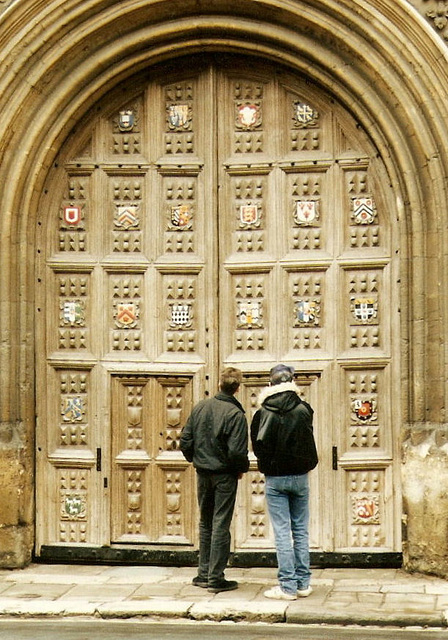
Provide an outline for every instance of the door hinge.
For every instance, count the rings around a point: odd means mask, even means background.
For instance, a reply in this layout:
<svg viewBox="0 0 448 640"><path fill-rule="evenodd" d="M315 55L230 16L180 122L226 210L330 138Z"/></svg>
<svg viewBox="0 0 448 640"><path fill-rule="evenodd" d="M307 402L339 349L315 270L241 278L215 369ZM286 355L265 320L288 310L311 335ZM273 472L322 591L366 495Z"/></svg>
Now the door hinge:
<svg viewBox="0 0 448 640"><path fill-rule="evenodd" d="M333 470L338 470L338 453L337 446L333 446L332 449L332 466Z"/></svg>
<svg viewBox="0 0 448 640"><path fill-rule="evenodd" d="M102 452L101 448L97 448L96 451L96 469L97 471L101 471L102 469Z"/></svg>

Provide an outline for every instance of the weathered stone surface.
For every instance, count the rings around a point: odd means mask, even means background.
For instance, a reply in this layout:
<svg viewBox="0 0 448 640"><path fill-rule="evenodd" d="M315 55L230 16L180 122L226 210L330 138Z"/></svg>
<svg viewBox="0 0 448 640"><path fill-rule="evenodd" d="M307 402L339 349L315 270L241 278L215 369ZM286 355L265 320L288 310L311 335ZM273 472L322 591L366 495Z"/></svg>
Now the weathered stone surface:
<svg viewBox="0 0 448 640"><path fill-rule="evenodd" d="M405 544L405 561L407 569L443 576L448 576L448 447L445 440L446 430L441 428L421 427L411 431L408 438L403 445L403 498L407 529Z"/></svg>
<svg viewBox="0 0 448 640"><path fill-rule="evenodd" d="M21 470L16 451L12 449L4 449L0 451L0 483L2 487L0 494L0 521L4 527L11 527L11 525L17 525L19 521L20 503L20 494L22 490L21 483Z"/></svg>
<svg viewBox="0 0 448 640"><path fill-rule="evenodd" d="M444 40L448 40L448 11L446 3L438 0L408 0L417 9L432 27Z"/></svg>

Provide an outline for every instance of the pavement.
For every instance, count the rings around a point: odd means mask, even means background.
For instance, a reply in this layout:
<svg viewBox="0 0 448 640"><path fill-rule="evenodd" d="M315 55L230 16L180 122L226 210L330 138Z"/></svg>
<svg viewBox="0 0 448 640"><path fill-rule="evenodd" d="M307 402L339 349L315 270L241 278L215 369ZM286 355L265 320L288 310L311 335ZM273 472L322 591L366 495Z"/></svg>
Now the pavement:
<svg viewBox="0 0 448 640"><path fill-rule="evenodd" d="M0 617L98 617L106 619L146 618L209 621L237 621L277 623L363 625L411 627L448 627L448 581L432 576L406 573L400 569L363 569L337 568L313 570L312 581L313 592L309 597L291 601L267 600L262 592L276 583L276 568L227 568L226 579L238 580L239 588L234 591L214 594L190 584L197 571L191 567L75 565L49 564L32 564L24 569L0 570Z"/></svg>

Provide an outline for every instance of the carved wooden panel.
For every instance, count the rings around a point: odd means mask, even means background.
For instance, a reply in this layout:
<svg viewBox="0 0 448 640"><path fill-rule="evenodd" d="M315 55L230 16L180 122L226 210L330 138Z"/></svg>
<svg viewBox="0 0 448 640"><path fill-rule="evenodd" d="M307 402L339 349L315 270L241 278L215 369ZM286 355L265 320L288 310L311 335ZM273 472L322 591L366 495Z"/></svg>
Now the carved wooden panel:
<svg viewBox="0 0 448 640"><path fill-rule="evenodd" d="M375 350L387 346L387 328L381 322L381 317L383 302L383 273L381 269L347 269L344 274L345 278L345 288L347 292L346 315L349 331L347 348Z"/></svg>
<svg viewBox="0 0 448 640"><path fill-rule="evenodd" d="M369 184L368 165L363 168L351 168L349 167L345 169L345 201L348 223L346 241L347 247L358 249L381 247L382 242L380 220L380 213L374 196L372 186Z"/></svg>
<svg viewBox="0 0 448 640"><path fill-rule="evenodd" d="M93 516L89 503L89 488L90 470L86 469L77 469L61 468L58 473L59 481L59 493L60 499L59 504L60 508L59 515L59 542L76 544L88 542L89 538L88 536Z"/></svg>
<svg viewBox="0 0 448 640"><path fill-rule="evenodd" d="M326 272L322 270L316 271L307 271L293 271L287 274L288 278L288 298L290 302L288 311L289 325L289 345L292 350L319 350L326 347L326 334L325 311L326 288L325 284Z"/></svg>
<svg viewBox="0 0 448 640"><path fill-rule="evenodd" d="M327 174L324 167L318 172L310 170L297 173L294 167L284 168L287 172L286 177L288 200L287 204L289 225L288 236L288 248L293 251L316 250L326 249L327 240L323 230L328 227L329 219L332 214L328 200ZM326 227L323 226L326 220Z"/></svg>
<svg viewBox="0 0 448 640"><path fill-rule="evenodd" d="M343 413L346 426L341 443L342 451L350 455L363 455L370 450L370 461L375 465L377 458L385 455L392 456L391 423L393 412L388 401L388 389L390 385L390 367L384 363L363 363L359 362L356 366L346 365L340 370L343 376L342 389L342 396L346 399Z"/></svg>
<svg viewBox="0 0 448 640"><path fill-rule="evenodd" d="M245 154L262 153L264 149L264 132L263 109L264 88L262 82L253 82L245 79L233 82L234 123L233 142L233 152L237 154Z"/></svg>
<svg viewBox="0 0 448 640"><path fill-rule="evenodd" d="M114 352L135 352L143 349L143 330L144 316L143 301L144 297L143 288L143 278L142 274L122 273L109 273L109 298L110 302L109 313L109 349Z"/></svg>
<svg viewBox="0 0 448 640"><path fill-rule="evenodd" d="M197 230L203 213L199 209L197 176L193 175L186 176L180 175L171 175L162 178L163 207L163 225L164 243L163 252L169 255L190 254L197 252Z"/></svg>
<svg viewBox="0 0 448 640"><path fill-rule="evenodd" d="M256 459L252 451L251 443L249 443L250 453L250 470L240 483L235 518L236 547L247 550L270 549L275 549L273 533L265 500L265 477L257 469ZM255 412L259 407L258 398L260 391L269 384L269 375L259 375L247 376L240 391L240 400L245 408L249 426ZM318 390L318 378L313 375L299 375L296 380L301 398L316 407ZM313 513L310 519L310 543L312 548L317 548L320 544L319 528L320 524L320 514ZM319 475L317 471L310 476L310 488L313 501L319 501L320 484ZM318 423L315 419L316 436L318 440Z"/></svg>
<svg viewBox="0 0 448 640"><path fill-rule="evenodd" d="M110 171L108 176L109 206L108 216L109 220L109 244L108 249L110 253L139 253L145 251L144 240L144 234L146 226L146 218L144 173L130 172L124 175Z"/></svg>
<svg viewBox="0 0 448 640"><path fill-rule="evenodd" d="M68 447L73 446L77 447L89 444L89 423L90 419L89 402L89 388L90 376L89 371L75 371L59 370L58 374L60 389L60 424L59 441L56 446Z"/></svg>
<svg viewBox="0 0 448 640"><path fill-rule="evenodd" d="M193 483L193 470L184 459L179 450L180 433L192 407L191 379L183 377L128 376L114 379L112 389L112 455L113 463L112 490L113 502L116 506L113 516L113 541L132 542L191 542L194 535L192 513L194 496Z"/></svg>
<svg viewBox="0 0 448 640"><path fill-rule="evenodd" d="M58 319L54 318L57 329L49 340L53 348L65 352L85 352L91 349L91 302L92 298L91 285L91 276L90 272L66 273L56 272L54 276L58 300ZM50 295L54 295L53 290Z"/></svg>
<svg viewBox="0 0 448 640"><path fill-rule="evenodd" d="M164 86L165 110L165 132L164 137L165 147L164 151L167 156L173 156L191 154L195 153L195 138L194 134L195 120L194 111L195 89L195 81L181 81Z"/></svg>
<svg viewBox="0 0 448 640"><path fill-rule="evenodd" d="M198 320L198 311L199 279L196 273L185 274L173 273L166 273L161 275L164 301L161 323L163 335L163 351L169 354L193 354L199 351L202 346L198 339L202 337Z"/></svg>
<svg viewBox="0 0 448 640"><path fill-rule="evenodd" d="M290 122L289 132L290 136L290 149L293 151L304 152L317 152L321 150L322 127L322 118L319 111L309 99L290 94L288 97Z"/></svg>
<svg viewBox="0 0 448 640"><path fill-rule="evenodd" d="M143 137L144 128L142 125L144 116L143 111L143 101L141 97L122 105L113 115L108 122L108 151L111 157L130 158L134 158L143 154L144 150L145 141Z"/></svg>
<svg viewBox="0 0 448 640"><path fill-rule="evenodd" d="M385 499L387 476L386 470L378 468L369 471L359 470L347 471L347 512L350 524L348 538L345 542L345 546L357 549L372 548L382 548L391 546L390 537L387 532L391 530L387 525L387 517L391 515L390 508L386 508Z"/></svg>
<svg viewBox="0 0 448 640"><path fill-rule="evenodd" d="M68 171L65 176L65 186L59 210L59 233L57 250L64 252L85 252L89 250L88 241L88 233L91 222L91 172L87 168L82 171Z"/></svg>
<svg viewBox="0 0 448 640"><path fill-rule="evenodd" d="M269 312L267 302L267 293L269 278L268 274L250 273L244 274L233 274L232 279L232 300L234 300L234 317L233 352L249 352L264 351L269 349Z"/></svg>
<svg viewBox="0 0 448 640"><path fill-rule="evenodd" d="M232 195L228 205L232 205L234 218L233 233L233 243L232 250L237 253L252 252L261 252L267 250L268 239L266 231L266 218L268 210L268 175L239 175L230 175L230 187Z"/></svg>

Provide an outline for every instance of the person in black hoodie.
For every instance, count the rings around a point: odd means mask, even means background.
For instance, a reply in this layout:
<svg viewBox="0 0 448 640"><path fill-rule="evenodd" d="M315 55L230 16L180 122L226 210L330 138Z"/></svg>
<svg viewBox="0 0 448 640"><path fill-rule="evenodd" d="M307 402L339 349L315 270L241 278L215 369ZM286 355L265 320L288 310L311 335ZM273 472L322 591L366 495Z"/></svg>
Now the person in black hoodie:
<svg viewBox="0 0 448 640"><path fill-rule="evenodd" d="M234 395L238 390L242 380L242 372L238 369L229 366L220 375L220 391L212 398L200 401L194 408L183 429L180 440L180 448L185 458L195 466L197 473L198 500L200 513L199 534L199 556L198 575L192 580L195 586L206 588L213 593L232 590L238 588L238 582L223 579L230 552L230 527L234 509L238 479L249 469L248 446L248 426L243 408Z"/></svg>
<svg viewBox="0 0 448 640"><path fill-rule="evenodd" d="M292 600L310 595L312 589L310 585L309 518L309 495L308 472L317 465L318 459L313 432L313 408L299 397L298 387L293 383L294 369L281 363L270 370L270 386L263 390L258 399L260 407L254 415L251 425L251 439L259 471L266 475L265 495L275 538L279 585L264 592L265 597L273 599Z"/></svg>

